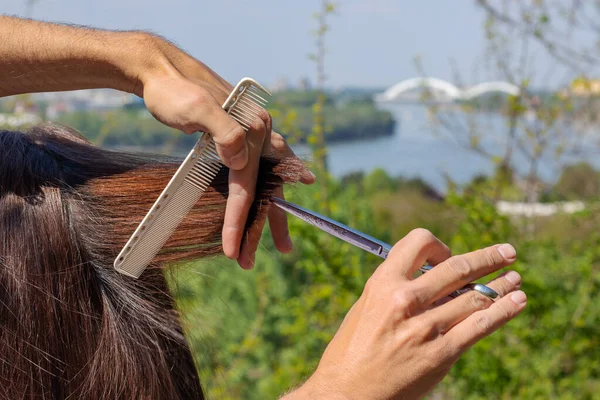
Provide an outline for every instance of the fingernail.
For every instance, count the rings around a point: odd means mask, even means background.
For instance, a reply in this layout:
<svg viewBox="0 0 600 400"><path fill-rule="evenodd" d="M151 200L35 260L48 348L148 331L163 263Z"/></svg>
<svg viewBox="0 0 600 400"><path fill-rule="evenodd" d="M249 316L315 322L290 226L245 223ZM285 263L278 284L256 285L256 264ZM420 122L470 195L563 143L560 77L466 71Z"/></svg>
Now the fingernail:
<svg viewBox="0 0 600 400"><path fill-rule="evenodd" d="M230 158L229 162L230 166L231 169L238 170L242 169L246 166L248 159L248 150L246 146L239 152L239 153L234 156Z"/></svg>
<svg viewBox="0 0 600 400"><path fill-rule="evenodd" d="M511 283L517 287L519 287L521 283L521 277L517 272L513 271L509 271L505 276L506 279Z"/></svg>
<svg viewBox="0 0 600 400"><path fill-rule="evenodd" d="M311 171L307 169L305 169L302 174L302 179L306 181L315 181L316 179L316 175Z"/></svg>
<svg viewBox="0 0 600 400"><path fill-rule="evenodd" d="M252 269L254 264L253 260L248 258L243 258L241 257L237 259L238 263L242 269L248 270Z"/></svg>
<svg viewBox="0 0 600 400"><path fill-rule="evenodd" d="M514 303L518 304L522 304L526 302L527 298L526 294L522 291L518 290L520 291L516 291L511 294L511 299Z"/></svg>
<svg viewBox="0 0 600 400"><path fill-rule="evenodd" d="M227 250L225 245L224 244L223 249L224 255L228 258L232 260L236 260L239 258L240 254L239 249L237 250L230 250L228 247ZM225 240L222 241L225 242Z"/></svg>
<svg viewBox="0 0 600 400"><path fill-rule="evenodd" d="M239 254L237 252L228 254L224 252L224 255L229 259L233 260L237 260L239 258Z"/></svg>
<svg viewBox="0 0 600 400"><path fill-rule="evenodd" d="M512 245L508 244L503 244L497 248L498 252L507 260L512 260L516 258L516 251L514 247Z"/></svg>

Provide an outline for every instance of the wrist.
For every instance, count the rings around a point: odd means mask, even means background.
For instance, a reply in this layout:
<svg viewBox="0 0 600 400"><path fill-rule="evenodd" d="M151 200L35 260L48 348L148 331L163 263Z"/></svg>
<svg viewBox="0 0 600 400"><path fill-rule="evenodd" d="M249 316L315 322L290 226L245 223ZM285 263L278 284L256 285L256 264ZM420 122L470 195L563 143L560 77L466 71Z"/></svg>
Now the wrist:
<svg viewBox="0 0 600 400"><path fill-rule="evenodd" d="M339 400L351 400L351 398L340 391L335 390L335 386L332 382L326 383L320 382L314 375L301 386L281 398L280 400L293 400L316 399Z"/></svg>
<svg viewBox="0 0 600 400"><path fill-rule="evenodd" d="M153 77L170 75L176 73L176 70L172 64L166 51L171 45L162 39L145 32L124 32L119 34L125 36L116 40L122 39L123 46L120 46L118 51L112 52L108 55L110 63L116 67L123 79L122 81L116 80L113 88L119 90L135 94L140 97L143 97L143 88L146 82Z"/></svg>

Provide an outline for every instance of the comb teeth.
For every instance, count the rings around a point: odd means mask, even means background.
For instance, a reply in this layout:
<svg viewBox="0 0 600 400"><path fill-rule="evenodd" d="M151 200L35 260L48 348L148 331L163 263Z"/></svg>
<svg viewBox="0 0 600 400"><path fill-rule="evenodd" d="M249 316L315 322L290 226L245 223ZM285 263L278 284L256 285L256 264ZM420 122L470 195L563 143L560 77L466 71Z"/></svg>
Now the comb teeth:
<svg viewBox="0 0 600 400"><path fill-rule="evenodd" d="M134 243L128 244L125 249L125 253L118 258L115 263L116 269L120 272L131 277L138 278L152 261L158 252L164 245L173 233L186 214L187 215L204 191L188 181L185 181L169 196L170 200L168 204L163 204L164 211L157 216L146 221L140 226L140 230L134 237Z"/></svg>
<svg viewBox="0 0 600 400"><path fill-rule="evenodd" d="M213 180L223 166L217 153L214 140L208 135L204 134L198 141L139 225L117 257L114 263L115 269L121 273L136 278L140 276L174 232L177 227L211 184ZM223 105L223 109L246 130L249 130L262 111L268 101L261 96L270 94L261 86L250 78L244 78L236 86Z"/></svg>
<svg viewBox="0 0 600 400"><path fill-rule="evenodd" d="M266 105L267 101L260 94L258 90L253 86L247 86L242 91L234 100L232 105L228 110L229 115L235 120L247 131L249 130L262 111L262 107Z"/></svg>
<svg viewBox="0 0 600 400"><path fill-rule="evenodd" d="M223 165L220 160L216 151L215 141L209 140L205 150L185 177L185 180L204 192L210 185L212 181Z"/></svg>

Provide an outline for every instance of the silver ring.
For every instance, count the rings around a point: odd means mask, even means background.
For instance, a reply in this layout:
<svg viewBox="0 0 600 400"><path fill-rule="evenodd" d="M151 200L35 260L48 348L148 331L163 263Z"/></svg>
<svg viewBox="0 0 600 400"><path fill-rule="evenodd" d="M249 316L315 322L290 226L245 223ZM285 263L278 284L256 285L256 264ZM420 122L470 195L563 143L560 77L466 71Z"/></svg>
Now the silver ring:
<svg viewBox="0 0 600 400"><path fill-rule="evenodd" d="M489 298L493 301L495 301L498 296L499 296L497 292L487 286L480 284L470 284L466 286L470 287L473 290L478 292Z"/></svg>

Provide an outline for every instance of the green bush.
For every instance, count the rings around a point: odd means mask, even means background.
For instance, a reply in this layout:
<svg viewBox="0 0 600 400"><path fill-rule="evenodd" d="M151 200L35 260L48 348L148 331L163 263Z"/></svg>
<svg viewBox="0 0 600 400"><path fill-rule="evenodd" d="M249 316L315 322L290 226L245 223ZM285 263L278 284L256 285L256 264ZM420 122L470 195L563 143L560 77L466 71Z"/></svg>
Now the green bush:
<svg viewBox="0 0 600 400"><path fill-rule="evenodd" d="M600 198L600 173L593 169L592 165L582 162L573 165L567 166L563 171L559 179L554 188L557 198L563 200L594 200Z"/></svg>
<svg viewBox="0 0 600 400"><path fill-rule="evenodd" d="M585 238L566 234L552 237L526 234L508 218L498 215L492 203L486 200L488 189L482 187L462 193L450 192L444 202L428 197L426 188L417 189L378 171L365 176L357 175L342 181L330 180L331 217L391 243L418 225L429 228L445 240L456 254L507 241L515 245L519 255L514 267L523 277L523 287L530 300L524 313L493 335L483 340L466 353L431 397L451 399L513 399L593 399L600 390L600 350L597 326L600 322L600 306L596 300L600 286L600 237L587 224L589 217L584 213L570 217L570 224L562 224L564 230L588 228ZM296 248L289 256L277 253L265 231L254 271L243 271L232 262L216 259L184 267L174 282L189 335L209 398L238 399L256 399L275 398L309 376L347 311L362 292L363 285L381 260L331 237L292 217L289 224ZM287 195L293 201L319 211L318 187L287 188Z"/></svg>

